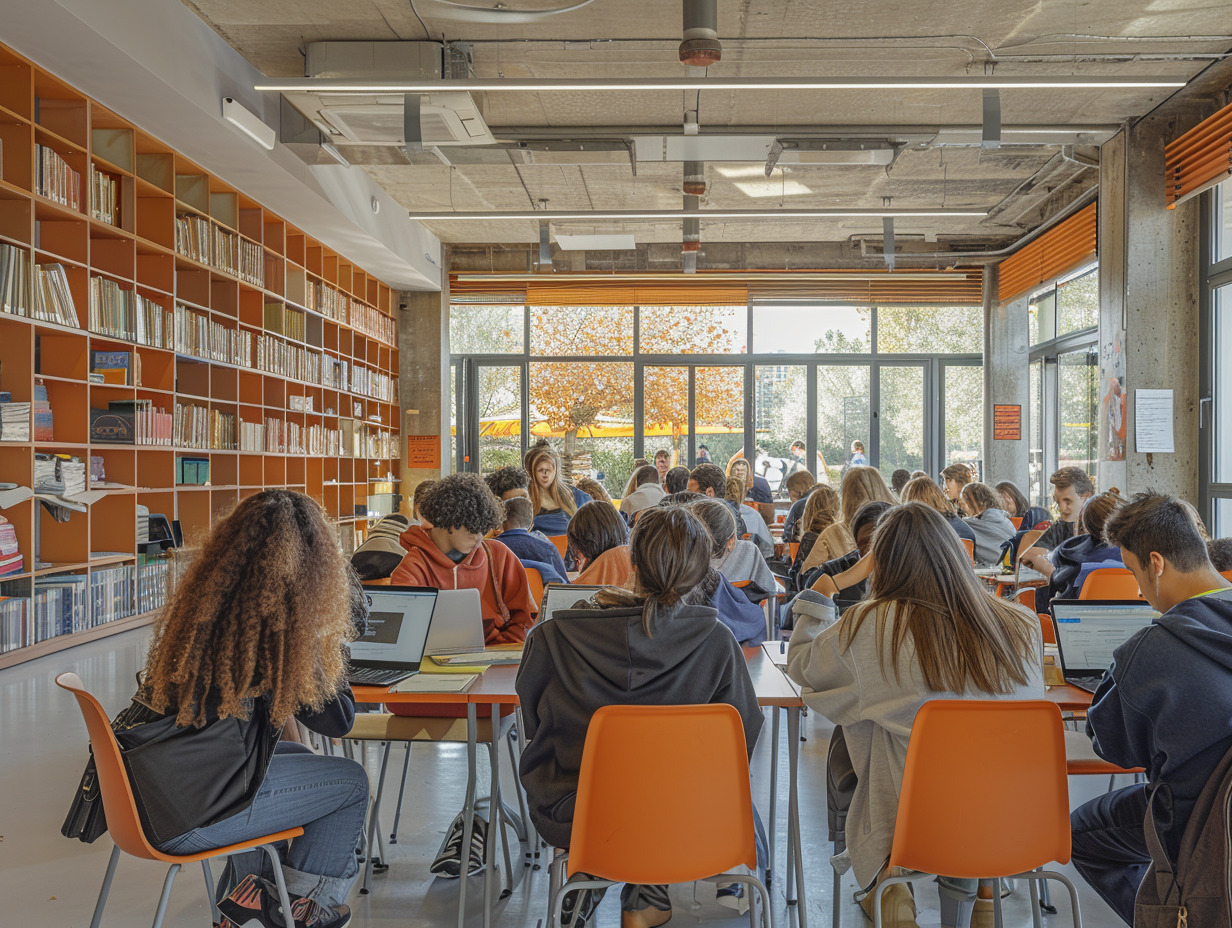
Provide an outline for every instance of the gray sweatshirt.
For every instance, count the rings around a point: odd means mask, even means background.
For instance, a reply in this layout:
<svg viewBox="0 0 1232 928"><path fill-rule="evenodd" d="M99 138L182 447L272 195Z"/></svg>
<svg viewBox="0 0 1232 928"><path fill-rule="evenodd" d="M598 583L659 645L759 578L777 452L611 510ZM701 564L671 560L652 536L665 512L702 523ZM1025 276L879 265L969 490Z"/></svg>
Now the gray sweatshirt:
<svg viewBox="0 0 1232 928"><path fill-rule="evenodd" d="M733 584L750 581L762 591L769 593L776 589L775 579L757 545L749 541L737 539L732 549L720 557L711 559L711 565L726 577Z"/></svg>
<svg viewBox="0 0 1232 928"><path fill-rule="evenodd" d="M976 517L967 517L963 520L971 529L975 536L975 559L977 563L986 566L994 564L999 558L1002 545L1016 534L1016 530L1006 511L991 507Z"/></svg>
<svg viewBox="0 0 1232 928"><path fill-rule="evenodd" d="M795 624L788 651L788 675L801 686L804 702L843 729L857 782L846 824L847 851L859 885L869 887L889 857L912 724L921 705L933 699L1040 699L1044 693L1040 625L1036 617L1023 610L1023 620L1031 630L1037 659L1025 667L1027 683L1005 697L974 692L944 693L928 691L916 664L912 639L906 636L899 655L900 679L896 680L888 650L896 608L894 604L879 604L860 626L848 649L843 647L839 631L861 610L852 608L838 620L832 602L823 596L794 606ZM878 646L878 628L887 651L883 665Z"/></svg>

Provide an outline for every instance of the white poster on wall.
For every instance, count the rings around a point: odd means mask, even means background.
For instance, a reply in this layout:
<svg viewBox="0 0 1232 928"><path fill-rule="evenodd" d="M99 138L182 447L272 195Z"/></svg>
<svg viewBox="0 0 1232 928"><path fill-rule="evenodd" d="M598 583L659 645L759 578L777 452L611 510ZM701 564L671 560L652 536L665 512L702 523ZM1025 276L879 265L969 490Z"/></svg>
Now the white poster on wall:
<svg viewBox="0 0 1232 928"><path fill-rule="evenodd" d="M1135 393L1135 439L1137 453L1175 453L1173 424L1174 391L1170 389L1137 389Z"/></svg>

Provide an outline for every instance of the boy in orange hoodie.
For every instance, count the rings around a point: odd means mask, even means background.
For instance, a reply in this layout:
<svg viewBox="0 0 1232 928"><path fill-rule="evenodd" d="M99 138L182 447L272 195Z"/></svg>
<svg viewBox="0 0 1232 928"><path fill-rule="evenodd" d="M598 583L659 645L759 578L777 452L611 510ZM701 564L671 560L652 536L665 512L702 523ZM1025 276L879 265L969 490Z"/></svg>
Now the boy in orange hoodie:
<svg viewBox="0 0 1232 928"><path fill-rule="evenodd" d="M522 643L532 623L532 606L526 571L514 554L497 540L484 541L484 535L503 523L503 507L480 477L471 473L458 473L444 478L422 499L421 508L432 527L412 526L399 537L407 553L391 577L392 584L449 589L479 589L486 644Z"/></svg>

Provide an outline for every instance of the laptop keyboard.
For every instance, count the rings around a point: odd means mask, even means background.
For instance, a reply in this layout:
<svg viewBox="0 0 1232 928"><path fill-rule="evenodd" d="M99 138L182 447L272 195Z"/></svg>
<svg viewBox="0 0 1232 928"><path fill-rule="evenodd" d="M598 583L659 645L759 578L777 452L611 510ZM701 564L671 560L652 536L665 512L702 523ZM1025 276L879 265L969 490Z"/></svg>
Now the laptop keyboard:
<svg viewBox="0 0 1232 928"><path fill-rule="evenodd" d="M348 675L349 682L353 685L380 686L387 686L401 681L413 675L415 671L371 668L350 668Z"/></svg>
<svg viewBox="0 0 1232 928"><path fill-rule="evenodd" d="M1098 675L1076 676L1068 676L1064 679L1067 683L1092 694L1095 693L1103 678L1103 673Z"/></svg>

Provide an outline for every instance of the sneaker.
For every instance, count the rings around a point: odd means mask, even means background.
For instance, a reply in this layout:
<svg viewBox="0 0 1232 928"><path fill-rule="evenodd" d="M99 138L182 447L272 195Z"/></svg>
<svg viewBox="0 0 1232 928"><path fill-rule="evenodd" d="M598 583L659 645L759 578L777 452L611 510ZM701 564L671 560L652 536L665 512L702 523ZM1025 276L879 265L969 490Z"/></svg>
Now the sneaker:
<svg viewBox="0 0 1232 928"><path fill-rule="evenodd" d="M291 903L292 918L295 928L345 928L351 922L351 913L349 907L345 905L327 906L305 897L297 897Z"/></svg>
<svg viewBox="0 0 1232 928"><path fill-rule="evenodd" d="M461 849L463 834L462 816L458 815L453 821L444 847L430 866L431 873L451 879L459 877L461 869ZM471 844L469 852L468 875L475 875L483 870L485 863L487 828L487 822L476 814L474 821Z"/></svg>
<svg viewBox="0 0 1232 928"><path fill-rule="evenodd" d="M891 884L882 895L882 928L918 928L915 903L910 891L902 884ZM868 920L873 922L873 893L869 892L861 901L861 906Z"/></svg>
<svg viewBox="0 0 1232 928"><path fill-rule="evenodd" d="M578 890L567 895L563 900L562 905L560 922L561 928L584 928L593 917L595 911L604 894L603 890Z"/></svg>
<svg viewBox="0 0 1232 928"><path fill-rule="evenodd" d="M277 887L254 874L248 874L217 907L222 918L219 928L286 928L286 923L278 897ZM349 907L341 905L331 907L322 905L306 897L293 897L291 901L292 921L294 928L346 928L351 919Z"/></svg>
<svg viewBox="0 0 1232 928"><path fill-rule="evenodd" d="M982 898L977 898L974 903L970 922L971 928L992 928L995 924L995 907L992 899Z"/></svg>
<svg viewBox="0 0 1232 928"><path fill-rule="evenodd" d="M716 894L716 901L721 905L735 910L742 915L748 913L749 905L745 891L745 885L738 883L726 883L717 885Z"/></svg>

